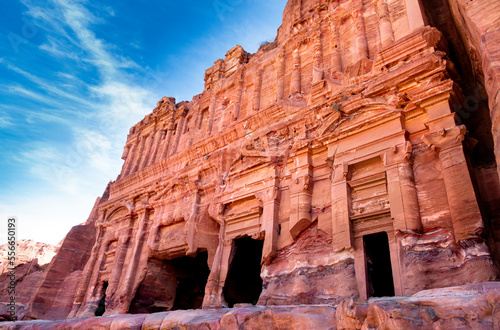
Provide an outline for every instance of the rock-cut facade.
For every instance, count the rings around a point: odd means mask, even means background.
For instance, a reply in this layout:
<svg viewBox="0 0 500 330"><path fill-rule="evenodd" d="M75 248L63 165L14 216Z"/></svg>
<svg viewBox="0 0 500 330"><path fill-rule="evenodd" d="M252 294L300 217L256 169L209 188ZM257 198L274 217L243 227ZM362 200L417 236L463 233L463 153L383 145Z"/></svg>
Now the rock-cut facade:
<svg viewBox="0 0 500 330"><path fill-rule="evenodd" d="M152 112L130 129L122 157L124 161L120 175L110 183L85 224L72 228L26 308L26 318L59 319L104 315L148 313L185 309L231 307L243 304L272 305L334 304L346 297L410 296L424 290L492 281L497 278L500 231L500 188L496 163L500 158L498 104L499 14L497 1L363 0L289 0L284 10L283 22L274 41L265 44L253 55L237 45L205 72L205 90L187 103L164 96Z"/></svg>

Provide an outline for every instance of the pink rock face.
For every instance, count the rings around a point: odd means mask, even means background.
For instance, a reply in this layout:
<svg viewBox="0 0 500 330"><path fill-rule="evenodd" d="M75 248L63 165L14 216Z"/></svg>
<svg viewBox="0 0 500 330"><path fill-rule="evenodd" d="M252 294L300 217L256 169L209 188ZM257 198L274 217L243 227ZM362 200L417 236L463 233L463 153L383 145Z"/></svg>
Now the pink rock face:
<svg viewBox="0 0 500 330"><path fill-rule="evenodd" d="M235 306L234 316L216 311L176 312L146 316L143 325L169 327L180 319L187 324L206 324L210 328L239 326L288 328L293 321L307 328L336 323L341 328L434 326L461 327L461 318L449 303L434 297L450 318L440 317L417 298L401 298L425 290L493 281L498 278L499 212L500 191L495 157L499 157L496 108L498 86L495 82L495 37L499 27L497 2L488 0L464 1L390 0L368 1L289 0L275 41L250 54L237 45L205 72L205 90L189 102L163 97L150 115L130 129L123 155L123 170L97 202L86 224L71 231L28 306L27 318L73 318ZM469 323L479 327L492 325L496 317L488 307ZM257 305L295 305L336 303L335 307L249 307ZM475 297L453 298L453 303L474 307ZM49 299L58 292L63 299ZM385 296L399 296L392 299L374 299Z"/></svg>
<svg viewBox="0 0 500 330"><path fill-rule="evenodd" d="M21 240L17 242L17 265L14 271L16 284L15 289L15 295L18 313L23 313L29 300L36 292L38 286L41 282L43 277L43 272L57 252L60 247L44 243L36 242L29 240ZM7 306L12 295L9 288L11 280L8 259L8 244L5 244L0 247L0 319L5 320L10 320L10 315Z"/></svg>
<svg viewBox="0 0 500 330"><path fill-rule="evenodd" d="M485 329L497 329L500 324L500 316L498 312L500 297L500 284L496 283L484 283L424 291L412 297L378 298L367 301L357 297L344 298L335 305L258 306L247 306L228 309L178 311L151 314L127 315L117 315L97 318L75 319L60 321L34 321L8 322L0 323L1 329L166 329L174 328L185 329L309 329L412 329L416 328L431 329L457 329L462 328Z"/></svg>
<svg viewBox="0 0 500 330"><path fill-rule="evenodd" d="M59 246L57 246L45 243L35 242L31 240L21 240L17 242L17 264L19 265L28 263L37 258L38 265L43 266L49 264L58 251ZM8 244L0 245L0 274L4 273L8 267Z"/></svg>

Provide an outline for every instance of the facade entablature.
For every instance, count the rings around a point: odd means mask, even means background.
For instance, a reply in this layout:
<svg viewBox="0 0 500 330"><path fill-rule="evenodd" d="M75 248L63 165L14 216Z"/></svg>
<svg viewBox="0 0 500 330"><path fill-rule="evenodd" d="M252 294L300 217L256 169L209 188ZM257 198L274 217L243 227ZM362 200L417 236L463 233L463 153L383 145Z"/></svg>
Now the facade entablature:
<svg viewBox="0 0 500 330"><path fill-rule="evenodd" d="M389 134L384 137L363 145L354 146L348 141L343 141L330 145L328 153L332 160L334 160L334 166L340 166L343 162L348 164L363 161L375 157L385 158L386 153L393 153L395 154L408 149L408 134L404 129L396 132ZM400 155L404 158L406 155L406 151Z"/></svg>

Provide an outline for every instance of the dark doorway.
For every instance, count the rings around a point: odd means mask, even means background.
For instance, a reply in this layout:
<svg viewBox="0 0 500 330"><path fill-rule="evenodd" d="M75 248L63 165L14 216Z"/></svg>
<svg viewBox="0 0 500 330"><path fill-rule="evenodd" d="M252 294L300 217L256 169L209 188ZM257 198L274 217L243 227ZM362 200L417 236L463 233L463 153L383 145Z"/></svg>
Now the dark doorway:
<svg viewBox="0 0 500 330"><path fill-rule="evenodd" d="M234 245L235 252L229 270L225 283L224 290L224 298L229 307L233 307L236 303L250 303L254 305L258 302L259 297L262 290L262 280L260 276L261 268L261 263L263 244L263 240L255 240L248 237L236 239Z"/></svg>
<svg viewBox="0 0 500 330"><path fill-rule="evenodd" d="M208 252L203 252L198 254L195 258L189 257L185 257L172 260L172 265L177 271L177 286L176 295L172 309L175 310L200 309L202 306L206 286L210 270L208 266Z"/></svg>
<svg viewBox="0 0 500 330"><path fill-rule="evenodd" d="M208 266L208 252L199 252L195 257L183 257L170 260L160 260L152 259L148 260L146 275L140 285L131 303L129 314L153 313L174 310L201 309L205 292L205 288L210 270Z"/></svg>
<svg viewBox="0 0 500 330"><path fill-rule="evenodd" d="M106 282L105 280L102 285L102 297L99 302L98 305L98 306L95 312L95 316L101 316L104 314L105 310L106 288L107 290L108 284L107 280Z"/></svg>
<svg viewBox="0 0 500 330"><path fill-rule="evenodd" d="M387 234L386 232L363 236L366 264L367 292L368 297L373 297L394 296L394 286L390 256L389 244Z"/></svg>

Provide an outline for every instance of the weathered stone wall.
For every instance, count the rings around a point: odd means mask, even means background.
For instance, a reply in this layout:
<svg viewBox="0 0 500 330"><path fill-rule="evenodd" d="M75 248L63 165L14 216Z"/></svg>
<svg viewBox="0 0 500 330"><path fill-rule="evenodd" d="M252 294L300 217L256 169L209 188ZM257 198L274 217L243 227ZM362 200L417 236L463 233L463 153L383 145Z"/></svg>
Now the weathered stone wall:
<svg viewBox="0 0 500 330"><path fill-rule="evenodd" d="M261 306L247 306L230 309L198 310L166 312L153 314L121 315L93 318L51 321L0 322L1 329L128 329L132 330L181 328L194 329L300 329L424 329L458 329L462 328L485 329L498 329L500 325L500 316L498 310L500 298L500 289L498 283L484 283L459 287L424 291L412 297L382 298L368 301L355 297L343 298L338 305Z"/></svg>
<svg viewBox="0 0 500 330"><path fill-rule="evenodd" d="M495 230L499 217L494 205L499 198L495 162L483 166L489 151L473 153L478 140L467 134L468 126L477 133L478 122L461 122L456 110L464 101L463 89L469 90L451 58L458 41L448 40L437 28L435 10L417 0L341 1L289 0L276 40L250 55L237 45L205 72L205 90L189 102L178 102L165 96L151 113L131 129L123 154L124 166L116 181L111 183L87 226L95 226L95 240L85 268L71 268L82 273L73 298L66 297L57 315L35 312L48 306L32 304L33 313L48 318L77 317L198 308L201 295L203 308L226 306L225 283L232 282L231 269L243 249L243 236L262 242L258 251L247 251L249 272L257 266L263 286L258 305L338 303L347 296L370 297L380 289L376 272L381 266L391 288L386 295L411 295L422 290L496 280L498 271L490 249L498 245ZM190 275L190 261L194 258L210 271L202 276ZM71 272L66 271L53 282L47 277L43 287L55 289ZM54 269L66 263L61 252ZM250 266L256 252L261 263ZM451 27L444 34L453 36Z"/></svg>

